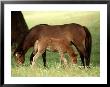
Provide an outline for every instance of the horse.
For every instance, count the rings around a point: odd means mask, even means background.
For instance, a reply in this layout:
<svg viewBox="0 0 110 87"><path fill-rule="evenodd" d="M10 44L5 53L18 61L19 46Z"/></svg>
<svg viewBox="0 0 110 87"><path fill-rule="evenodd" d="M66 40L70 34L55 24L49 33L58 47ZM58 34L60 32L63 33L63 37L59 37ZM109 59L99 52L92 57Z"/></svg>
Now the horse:
<svg viewBox="0 0 110 87"><path fill-rule="evenodd" d="M33 54L36 56L33 57L32 66L36 65L35 64L36 59L44 53L46 49L51 50L49 51L57 52L58 51L60 55L60 62L62 63L63 61L64 65L67 65L67 61L64 57L64 53L68 53L71 58L72 63L75 64L77 63L77 58L76 57L77 55L70 45L68 41L64 38L57 38L47 37L43 37L45 38L40 38L37 40L36 41L34 47L34 49Z"/></svg>
<svg viewBox="0 0 110 87"><path fill-rule="evenodd" d="M24 17L21 11L11 11L11 45L13 50L15 50L13 48L16 48L19 43L20 45L20 43L25 36L28 32L28 30L29 32L28 27L24 19Z"/></svg>
<svg viewBox="0 0 110 87"><path fill-rule="evenodd" d="M90 64L90 59L92 44L92 38L91 34L88 29L88 28L79 24L75 23L71 23L69 24L57 25L53 25L43 24L37 25L31 28L29 32L22 42L21 43L17 48L14 53L16 57L14 58L18 61L15 62L21 61L18 63L24 63L25 57L24 59L25 54L29 48L34 46L35 41L39 39L39 38L43 38L48 36L49 37L58 38L62 38L66 39L69 43L70 44L74 45L79 53L82 63L82 64L85 68L85 64L88 68ZM45 51L42 56L43 58L44 66L46 66L46 51ZM32 53L30 57L30 61L34 60L33 59L34 54Z"/></svg>

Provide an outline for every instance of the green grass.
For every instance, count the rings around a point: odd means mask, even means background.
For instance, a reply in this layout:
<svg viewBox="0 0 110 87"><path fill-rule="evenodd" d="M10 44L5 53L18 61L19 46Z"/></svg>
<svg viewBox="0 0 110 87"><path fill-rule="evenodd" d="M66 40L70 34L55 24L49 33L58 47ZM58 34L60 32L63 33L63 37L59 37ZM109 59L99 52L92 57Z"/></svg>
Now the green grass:
<svg viewBox="0 0 110 87"><path fill-rule="evenodd" d="M47 52L47 62L48 68L44 68L43 65L42 59L41 57L36 61L36 65L33 70L32 67L31 69L29 62L29 58L32 51L32 49L29 49L25 56L25 62L24 64L19 66L17 65L16 64L13 57L12 58L11 62L12 60L11 67L12 65L11 74L12 76L17 77L15 76L22 77L34 77L38 76L53 77L88 77L95 77L100 76L100 13L98 11L78 12L71 12L73 11L67 12L60 12L56 11L52 12L23 12L25 19L29 27L30 28L34 26L34 25L43 24L49 24L53 25L58 24L77 23L88 27L89 31L91 32L92 38L92 48L90 69L85 69L78 67L81 65L81 61L79 55L78 57L78 61L77 65L71 65L69 58L67 54L65 54L66 59L67 57L68 62L68 66L64 67L60 64L59 57L59 53Z"/></svg>

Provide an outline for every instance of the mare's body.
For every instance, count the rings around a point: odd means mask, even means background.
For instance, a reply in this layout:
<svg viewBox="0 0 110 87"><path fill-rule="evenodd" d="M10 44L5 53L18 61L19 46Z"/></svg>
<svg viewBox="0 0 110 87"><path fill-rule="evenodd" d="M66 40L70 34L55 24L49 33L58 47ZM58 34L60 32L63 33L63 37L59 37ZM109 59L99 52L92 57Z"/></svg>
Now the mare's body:
<svg viewBox="0 0 110 87"><path fill-rule="evenodd" d="M87 28L84 26L78 24L72 23L71 24L57 25L45 25L47 24L39 25L35 26L32 28L31 29L27 36L26 36L24 40L19 46L15 53L17 52L17 55L20 55L20 57L18 56L15 57L19 60L18 61L22 59L23 60L24 60L24 56L27 51L30 47L34 46L35 41L39 39L40 38L48 37L46 36L53 38L51 37L56 38L62 38L62 37L68 41L70 45L72 43L76 48L78 51L80 55L83 66L85 66L85 62L86 62L86 66L89 66L90 62L91 47L92 41L91 35ZM46 58L46 53L45 51L43 55L44 65L47 63L45 63L46 61L45 56ZM33 53L31 56L31 60L30 58L31 61L34 55ZM25 61L20 62L22 61L19 62L23 63Z"/></svg>

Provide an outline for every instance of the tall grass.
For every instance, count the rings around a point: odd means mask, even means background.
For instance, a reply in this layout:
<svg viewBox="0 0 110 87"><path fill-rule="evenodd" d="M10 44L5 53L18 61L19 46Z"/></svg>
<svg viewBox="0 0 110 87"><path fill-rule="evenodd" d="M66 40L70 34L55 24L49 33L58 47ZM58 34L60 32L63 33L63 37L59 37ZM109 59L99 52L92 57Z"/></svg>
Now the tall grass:
<svg viewBox="0 0 110 87"><path fill-rule="evenodd" d="M28 50L28 51L25 56L25 62L24 64L19 66L17 65L16 64L13 57L12 56L12 61L11 65L12 67L11 72L12 76L16 77L17 76L22 77L33 76L31 77L39 76L43 76L50 77L48 76L55 77L57 76L62 77L92 77L100 76L100 13L97 11L91 11L83 12L85 11L80 12L76 12L68 11L66 12L62 11L53 11L48 12L23 12L23 14L27 23L29 27L30 28L36 25L41 24L48 24L53 25L60 24L77 23L85 26L88 27L89 31L91 32L92 38L92 46L91 61L91 65L90 63L91 68L89 69L84 69L81 67L79 67L81 64L80 56L78 56L78 64L76 65L71 65L70 60L67 54L65 54L66 59L67 57L68 62L68 66L64 67L64 66L60 64L59 57L59 53L47 52L47 63L48 67L46 68L43 67L42 57L38 58L36 62L36 66L32 70L30 67L29 57L30 57L32 50L32 48Z"/></svg>

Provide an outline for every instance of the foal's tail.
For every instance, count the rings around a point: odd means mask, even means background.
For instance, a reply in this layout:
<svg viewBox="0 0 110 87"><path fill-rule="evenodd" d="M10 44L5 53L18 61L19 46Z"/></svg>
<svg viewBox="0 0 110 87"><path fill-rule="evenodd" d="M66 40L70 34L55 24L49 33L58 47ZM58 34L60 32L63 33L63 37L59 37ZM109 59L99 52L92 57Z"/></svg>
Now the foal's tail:
<svg viewBox="0 0 110 87"><path fill-rule="evenodd" d="M90 58L91 52L92 42L92 38L90 33L88 29L86 28L88 27L83 26L84 29L86 33L85 44L85 56L86 66L89 67L90 63Z"/></svg>

